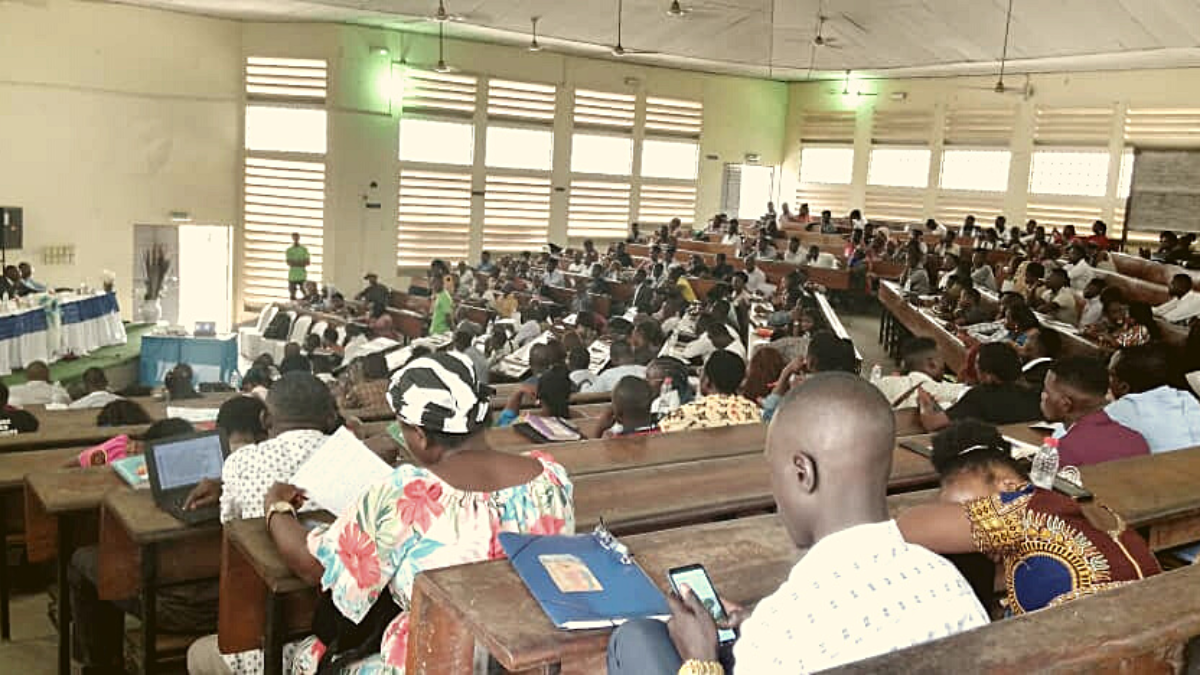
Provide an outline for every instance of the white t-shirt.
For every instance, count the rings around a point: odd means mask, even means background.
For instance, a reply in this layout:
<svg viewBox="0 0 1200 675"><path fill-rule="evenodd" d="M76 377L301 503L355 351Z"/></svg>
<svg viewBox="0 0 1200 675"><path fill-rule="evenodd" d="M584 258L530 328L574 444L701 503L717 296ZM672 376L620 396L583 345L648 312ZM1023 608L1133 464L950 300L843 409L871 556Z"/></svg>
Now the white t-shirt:
<svg viewBox="0 0 1200 675"><path fill-rule="evenodd" d="M988 618L970 586L951 562L920 546L905 542L894 520L880 523L858 525L827 536L812 546L804 557L794 566L786 581L772 594L761 601L741 626L741 636L733 648L737 672L758 675L791 675L824 670L931 641L988 624Z"/></svg>

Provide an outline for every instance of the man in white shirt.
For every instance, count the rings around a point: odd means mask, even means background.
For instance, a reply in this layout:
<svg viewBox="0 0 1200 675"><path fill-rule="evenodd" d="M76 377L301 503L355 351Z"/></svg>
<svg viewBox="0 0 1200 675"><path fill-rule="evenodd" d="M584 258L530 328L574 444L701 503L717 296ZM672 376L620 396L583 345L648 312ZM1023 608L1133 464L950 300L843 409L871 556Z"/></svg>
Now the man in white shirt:
<svg viewBox="0 0 1200 675"><path fill-rule="evenodd" d="M97 367L91 367L86 370L81 378L87 394L68 405L72 409L80 409L101 408L113 401L123 398L109 391L107 378L103 370Z"/></svg>
<svg viewBox="0 0 1200 675"><path fill-rule="evenodd" d="M1050 270L1046 280L1046 289L1041 295L1042 304L1036 309L1061 322L1072 325L1077 324L1079 317L1075 294L1069 285L1067 272L1061 269Z"/></svg>
<svg viewBox="0 0 1200 675"><path fill-rule="evenodd" d="M1200 315L1200 293L1194 290L1191 275L1180 273L1173 277L1169 286L1170 300L1154 308L1153 314L1171 323L1184 323Z"/></svg>
<svg viewBox="0 0 1200 675"><path fill-rule="evenodd" d="M912 338L902 346L901 364L906 374L885 376L875 384L894 409L917 406L917 390L922 389L931 395L940 404L947 406L954 404L969 388L964 384L942 382L945 371L945 362L938 352L936 342L929 338Z"/></svg>
<svg viewBox="0 0 1200 675"><path fill-rule="evenodd" d="M1168 384L1171 378L1170 355L1162 344L1148 344L1122 349L1113 355L1109 367L1111 392L1115 400L1103 409L1112 420L1141 434L1153 454L1200 446L1200 402L1189 392L1176 389Z"/></svg>
<svg viewBox="0 0 1200 675"><path fill-rule="evenodd" d="M805 259L805 254L801 249L801 241L796 237L792 237L789 241L788 248L783 255L782 260L787 263L800 265L804 263Z"/></svg>
<svg viewBox="0 0 1200 675"><path fill-rule="evenodd" d="M1077 244L1072 244L1068 250L1068 258L1069 264L1066 270L1072 290L1082 292L1094 276L1094 269L1087 261L1084 246Z"/></svg>
<svg viewBox="0 0 1200 675"><path fill-rule="evenodd" d="M741 628L733 649L736 673L743 675L790 675L824 670L945 637L988 624L988 617L965 579L950 562L920 546L905 542L888 512L886 493L895 436L894 418L887 402L862 379L846 373L826 373L811 377L788 396L768 430L766 449L773 493L785 531L796 546L807 551L778 589L756 605L752 614L726 602L731 626ZM669 597L673 617L667 626L651 621L633 621L617 629L609 641L608 673L645 675L725 673L719 654L716 623L694 593Z"/></svg>
<svg viewBox="0 0 1200 675"><path fill-rule="evenodd" d="M1080 316L1078 327L1082 329L1100 322L1103 318L1103 303L1100 297L1107 285L1103 278L1096 277L1092 279L1084 289L1083 296L1085 303Z"/></svg>
<svg viewBox="0 0 1200 675"><path fill-rule="evenodd" d="M972 260L972 269L971 278L976 288L985 289L994 292L998 291L998 287L992 267L988 264L987 257L987 252L976 250L973 255Z"/></svg>
<svg viewBox="0 0 1200 675"><path fill-rule="evenodd" d="M614 340L610 346L609 353L610 362L608 367L593 381L585 383L580 387L580 393L594 393L611 392L624 376L632 376L645 379L646 366L635 364L634 350L626 340Z"/></svg>
<svg viewBox="0 0 1200 675"><path fill-rule="evenodd" d="M545 273L543 280L543 284L548 286L561 287L565 287L565 276L562 271L558 269L559 261L555 258L550 258L546 264Z"/></svg>
<svg viewBox="0 0 1200 675"><path fill-rule="evenodd" d="M721 317L713 316L703 333L684 347L681 357L686 363L694 359L706 360L713 353L719 350L729 351L746 360L747 356L746 348L737 336L733 327L723 321Z"/></svg>
<svg viewBox="0 0 1200 675"><path fill-rule="evenodd" d="M836 269L839 267L837 259L833 254L826 252L822 252L819 247L814 245L810 247L804 263L812 267L826 269Z"/></svg>
<svg viewBox="0 0 1200 675"><path fill-rule="evenodd" d="M56 383L50 383L50 371L48 365L42 361L34 361L27 365L24 370L27 380L25 384L13 385L10 389L9 404L16 407L32 405L58 404L65 405L70 403L70 397L63 387Z"/></svg>
<svg viewBox="0 0 1200 675"><path fill-rule="evenodd" d="M774 286L768 283L764 272L756 265L754 256L747 258L745 265L745 271L747 278L746 288L751 292L760 294L766 296L774 291Z"/></svg>

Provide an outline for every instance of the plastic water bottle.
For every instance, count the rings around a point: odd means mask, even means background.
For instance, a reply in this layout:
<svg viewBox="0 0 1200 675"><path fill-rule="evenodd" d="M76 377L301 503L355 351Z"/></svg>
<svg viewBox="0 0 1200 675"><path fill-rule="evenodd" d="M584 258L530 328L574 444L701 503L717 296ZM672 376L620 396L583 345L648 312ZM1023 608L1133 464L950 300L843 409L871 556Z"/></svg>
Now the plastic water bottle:
<svg viewBox="0 0 1200 675"><path fill-rule="evenodd" d="M1057 475L1059 465L1058 438L1047 437L1038 452L1033 459L1030 475L1030 480L1035 486L1045 489L1053 489L1054 481Z"/></svg>
<svg viewBox="0 0 1200 675"><path fill-rule="evenodd" d="M880 365L875 364L870 372L870 376L869 380L871 384L877 385L881 381L882 377L882 369Z"/></svg>

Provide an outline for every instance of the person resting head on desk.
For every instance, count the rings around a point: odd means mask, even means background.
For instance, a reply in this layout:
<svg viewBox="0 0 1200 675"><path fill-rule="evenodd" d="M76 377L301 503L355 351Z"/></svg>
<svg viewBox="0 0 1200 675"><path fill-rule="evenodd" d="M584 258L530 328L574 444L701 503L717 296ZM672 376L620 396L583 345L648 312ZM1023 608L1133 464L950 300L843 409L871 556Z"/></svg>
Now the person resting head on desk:
<svg viewBox="0 0 1200 675"><path fill-rule="evenodd" d="M1149 576L1162 571L1144 540L1111 511L1097 503L1080 503L1058 492L1032 486L1024 469L1011 457L1009 445L995 427L974 420L960 421L934 436L932 461L941 479L940 503L917 506L902 512L896 519L905 540L942 554L982 553L1004 567L1008 613L1024 614Z"/></svg>
<svg viewBox="0 0 1200 675"><path fill-rule="evenodd" d="M895 522L889 519L886 494L895 439L895 425L888 401L864 379L843 372L813 375L790 393L767 431L766 456L772 489L784 528L794 545L807 551L775 592L761 601L751 613L731 601L724 602L729 621L722 627L741 629L731 651L737 674L779 675L819 671L904 648L987 624L987 616L967 582L952 564L920 546L905 542ZM718 646L718 627L709 611L693 593L669 596L672 615L668 624L645 619L627 623L614 630L607 647L609 675L724 674L731 660Z"/></svg>

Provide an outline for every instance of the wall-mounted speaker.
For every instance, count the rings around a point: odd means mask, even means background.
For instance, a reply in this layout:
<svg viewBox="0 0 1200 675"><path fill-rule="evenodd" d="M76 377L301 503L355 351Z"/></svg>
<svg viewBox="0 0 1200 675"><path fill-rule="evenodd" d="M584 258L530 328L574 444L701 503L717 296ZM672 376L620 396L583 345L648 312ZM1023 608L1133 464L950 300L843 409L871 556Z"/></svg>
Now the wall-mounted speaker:
<svg viewBox="0 0 1200 675"><path fill-rule="evenodd" d="M23 211L21 207L0 207L0 247L11 250L23 248Z"/></svg>

